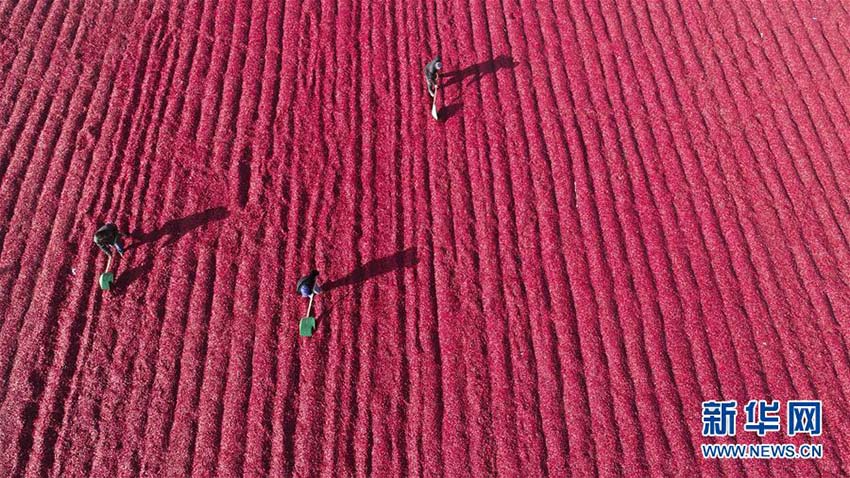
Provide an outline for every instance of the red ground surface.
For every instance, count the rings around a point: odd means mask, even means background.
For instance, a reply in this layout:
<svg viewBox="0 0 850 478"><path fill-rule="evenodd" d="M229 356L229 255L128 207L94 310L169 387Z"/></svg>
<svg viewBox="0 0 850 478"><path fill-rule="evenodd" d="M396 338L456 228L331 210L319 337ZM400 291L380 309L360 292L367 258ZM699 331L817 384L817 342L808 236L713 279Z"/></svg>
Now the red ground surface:
<svg viewBox="0 0 850 478"><path fill-rule="evenodd" d="M840 2L707 0L486 1L145 1L1 0L0 13L0 476L445 476L837 476L850 474L850 154L850 8ZM823 442L826 456L818 461L709 461L699 458L702 400L759 398L824 400L824 435L814 440L767 436L763 441ZM102 293L95 283L106 259L91 243L95 228L110 219L137 236L119 268L115 292ZM295 279L315 264L330 289L318 300L319 324L313 339L298 338L297 324L306 304L292 291ZM444 56L443 123L431 121L420 68L438 50ZM740 443L759 440L739 431Z"/></svg>

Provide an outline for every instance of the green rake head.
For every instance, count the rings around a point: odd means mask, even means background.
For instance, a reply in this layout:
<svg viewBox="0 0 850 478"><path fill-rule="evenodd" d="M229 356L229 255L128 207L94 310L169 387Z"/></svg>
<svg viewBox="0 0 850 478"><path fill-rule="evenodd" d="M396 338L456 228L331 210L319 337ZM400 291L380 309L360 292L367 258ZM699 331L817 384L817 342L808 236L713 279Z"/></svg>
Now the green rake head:
<svg viewBox="0 0 850 478"><path fill-rule="evenodd" d="M308 316L302 318L300 322L299 328L300 332L300 336L305 337L311 337L315 328L316 317Z"/></svg>
<svg viewBox="0 0 850 478"><path fill-rule="evenodd" d="M114 281L114 274L111 272L105 272L100 275L99 282L101 289L105 291L109 290L111 286Z"/></svg>

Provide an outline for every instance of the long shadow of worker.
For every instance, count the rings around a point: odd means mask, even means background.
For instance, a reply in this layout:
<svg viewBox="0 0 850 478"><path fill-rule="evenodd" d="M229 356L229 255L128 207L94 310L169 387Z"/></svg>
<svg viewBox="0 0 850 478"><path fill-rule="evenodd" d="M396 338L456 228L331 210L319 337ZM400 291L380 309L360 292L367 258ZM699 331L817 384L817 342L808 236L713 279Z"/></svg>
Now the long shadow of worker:
<svg viewBox="0 0 850 478"><path fill-rule="evenodd" d="M382 258L375 259L355 268L348 274L340 278L322 284L323 293L348 286L356 286L373 278L394 271L399 271L416 265L419 261L416 247L412 247ZM334 300L327 306L322 308L322 311L317 318L316 329L326 323L331 311L341 303L354 292L355 287L350 287L340 295L334 294Z"/></svg>
<svg viewBox="0 0 850 478"><path fill-rule="evenodd" d="M332 280L322 285L323 291L328 292L334 289L346 286L359 284L380 275L390 272L394 270L407 268L416 265L418 262L416 247L412 247L382 258L372 260L360 266L356 267L348 274L338 279Z"/></svg>
<svg viewBox="0 0 850 478"><path fill-rule="evenodd" d="M223 207L215 207L204 211L192 214L183 218L170 220L161 227L148 233L135 231L127 235L135 240L128 248L129 249L145 244L156 242L165 237L168 239L160 246L165 247L172 244L188 233L213 221L221 220L227 218L230 214L227 208Z"/></svg>
<svg viewBox="0 0 850 478"><path fill-rule="evenodd" d="M447 79L440 87L446 87L456 83L462 82L465 78L471 78L467 85L480 81L483 76L488 74L492 74L501 69L511 69L520 64L508 55L499 55L498 57L475 64L469 66L460 70L451 71L440 74Z"/></svg>
<svg viewBox="0 0 850 478"><path fill-rule="evenodd" d="M125 248L129 251L145 244L155 243L164 238L168 237L158 248L163 248L172 244L188 233L211 222L227 218L230 214L226 207L215 207L181 218L167 221L162 227L147 233L138 231L131 232L127 235L134 241ZM113 292L120 295L125 292L130 284L149 273L153 266L153 260L152 256L147 256L143 263L117 275Z"/></svg>

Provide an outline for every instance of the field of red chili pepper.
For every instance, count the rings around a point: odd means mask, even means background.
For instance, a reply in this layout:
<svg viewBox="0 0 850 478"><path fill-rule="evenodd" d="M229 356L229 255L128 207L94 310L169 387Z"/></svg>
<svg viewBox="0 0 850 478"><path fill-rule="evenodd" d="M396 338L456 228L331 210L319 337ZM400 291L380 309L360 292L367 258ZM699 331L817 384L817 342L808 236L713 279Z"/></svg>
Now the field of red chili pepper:
<svg viewBox="0 0 850 478"><path fill-rule="evenodd" d="M207 0L0 0L0 476L98 477L365 476L849 476L850 467L850 6L838 1L658 0L527 1ZM743 405L752 399L822 400L824 432L819 437L745 433ZM700 444L753 443L822 443L825 456L816 460L703 459ZM108 292L97 286L107 258L91 241L95 230L106 221L118 224L130 250L116 262L116 283ZM702 401L736 399L738 434L723 439L703 437ZM314 336L300 338L298 325L308 303L295 292L295 281L314 267L321 271ZM444 62L437 123L430 116L422 66L439 52Z"/></svg>

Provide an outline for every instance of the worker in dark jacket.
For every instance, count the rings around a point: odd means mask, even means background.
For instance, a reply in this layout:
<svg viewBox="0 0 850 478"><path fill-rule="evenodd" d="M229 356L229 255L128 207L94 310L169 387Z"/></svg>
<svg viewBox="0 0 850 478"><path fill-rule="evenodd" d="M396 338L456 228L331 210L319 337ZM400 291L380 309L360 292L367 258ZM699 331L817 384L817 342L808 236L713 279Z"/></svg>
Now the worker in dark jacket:
<svg viewBox="0 0 850 478"><path fill-rule="evenodd" d="M124 247L121 235L116 225L112 223L108 223L97 230L94 236L94 243L110 257L112 257L111 248L114 248L123 258Z"/></svg>
<svg viewBox="0 0 850 478"><path fill-rule="evenodd" d="M442 68L442 63L440 55L437 55L435 59L426 64L424 71L427 86L429 94L433 98L436 94L436 90L439 79L439 73Z"/></svg>
<svg viewBox="0 0 850 478"><path fill-rule="evenodd" d="M316 281L319 274L319 270L312 270L309 274L299 279L296 285L297 292L303 297L309 297L315 294L321 293L321 289Z"/></svg>

